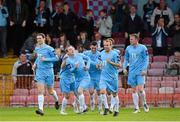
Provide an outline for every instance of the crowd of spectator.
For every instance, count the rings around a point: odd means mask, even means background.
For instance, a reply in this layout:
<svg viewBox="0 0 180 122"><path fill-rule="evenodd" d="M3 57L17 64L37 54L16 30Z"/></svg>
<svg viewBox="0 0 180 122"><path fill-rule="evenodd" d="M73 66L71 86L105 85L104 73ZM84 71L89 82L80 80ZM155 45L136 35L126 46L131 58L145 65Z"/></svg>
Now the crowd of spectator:
<svg viewBox="0 0 180 122"><path fill-rule="evenodd" d="M16 58L23 51L27 53L32 53L36 45L36 40L35 36L37 32L41 32L46 34L46 43L50 45L55 48L60 48L63 52L68 45L72 45L78 49L88 50L90 42L96 40L98 43L98 49L102 51L102 41L107 38L112 37L112 33L120 32L124 34L125 39L126 37L125 48L129 43L129 35L133 33L137 33L142 39L144 36L144 32L152 33L152 38L153 40L152 45L153 51L153 55L167 55L167 37L172 37L172 51L180 51L180 32L180 22L179 13L173 14L171 8L167 5L165 0L160 0L159 4L152 0L147 0L147 3L143 7L144 13L143 18L137 14L137 5L130 5L125 2L125 0L118 0L113 4L111 6L110 10L104 9L100 11L98 20L94 20L93 14L93 10L87 9L86 13L82 16L77 16L74 11L71 11L70 7L67 2L63 3L61 2L57 2L52 11L47 7L46 0L40 0L39 5L36 4L36 0L0 0L0 43L1 57L7 57L7 51L9 47L13 49L14 55ZM95 30L98 29L95 34Z"/></svg>

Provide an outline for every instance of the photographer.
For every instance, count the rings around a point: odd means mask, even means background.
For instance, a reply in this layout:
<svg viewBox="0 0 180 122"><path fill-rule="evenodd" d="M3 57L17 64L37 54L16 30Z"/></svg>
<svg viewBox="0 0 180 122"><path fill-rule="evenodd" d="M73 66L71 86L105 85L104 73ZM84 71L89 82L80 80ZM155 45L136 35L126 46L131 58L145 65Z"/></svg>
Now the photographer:
<svg viewBox="0 0 180 122"><path fill-rule="evenodd" d="M112 18L111 17L107 15L107 10L104 9L100 11L100 17L98 21L97 22L97 28L99 28L98 32L102 35L102 40L112 37L111 36L113 23L112 25Z"/></svg>
<svg viewBox="0 0 180 122"><path fill-rule="evenodd" d="M3 3L5 1L1 0L0 1L0 43L1 47L0 48L1 54L3 58L7 57L7 49L6 44L7 30L6 25L7 27L7 20L8 14L7 7L4 6Z"/></svg>

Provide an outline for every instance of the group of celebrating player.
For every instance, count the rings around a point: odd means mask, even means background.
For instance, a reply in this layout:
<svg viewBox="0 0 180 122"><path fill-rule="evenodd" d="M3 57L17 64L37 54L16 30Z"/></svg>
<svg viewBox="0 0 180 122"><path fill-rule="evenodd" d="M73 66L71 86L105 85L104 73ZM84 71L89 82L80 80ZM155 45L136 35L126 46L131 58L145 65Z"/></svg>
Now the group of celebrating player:
<svg viewBox="0 0 180 122"><path fill-rule="evenodd" d="M100 52L97 49L97 42L92 42L90 46L90 50L86 51L82 53L76 53L74 47L72 46L67 47L66 53L63 57L59 75L60 77L60 89L63 94L62 106L61 107L60 114L67 115L65 109L71 92L73 92L75 97L73 105L77 113L81 114L87 112L88 108L85 101L84 91L88 90L90 94L90 102L91 110L94 110L95 106L95 93L97 93L97 97L98 109L101 114L106 115L113 112L113 116L118 116L119 112L118 82L118 68L123 67L124 74L128 74L128 84L132 86L133 91L132 96L135 109L134 113L140 112L139 105L138 106L139 100L138 92L141 97L145 112L149 112L149 108L146 102L145 91L144 92L145 77L148 65L149 59L147 49L144 45L138 43L139 38L135 33L130 36L130 43L132 44L127 47L125 52L123 64L121 66L120 59L120 52L117 50L112 48L113 44L113 39L111 38L105 39L103 43L104 47L104 50ZM56 91L53 89L54 81L53 63L59 59L53 48L45 44L45 35L40 32L37 36L37 45L34 52L38 55L34 63L33 68L35 72L35 80L37 84L38 92L38 110L35 112L40 115L44 115L43 107L44 101L44 96L45 86L46 84L49 94L53 95L55 102L55 108L59 110L59 106L58 97ZM110 108L107 101L107 96L111 96ZM129 71L126 70L129 65Z"/></svg>

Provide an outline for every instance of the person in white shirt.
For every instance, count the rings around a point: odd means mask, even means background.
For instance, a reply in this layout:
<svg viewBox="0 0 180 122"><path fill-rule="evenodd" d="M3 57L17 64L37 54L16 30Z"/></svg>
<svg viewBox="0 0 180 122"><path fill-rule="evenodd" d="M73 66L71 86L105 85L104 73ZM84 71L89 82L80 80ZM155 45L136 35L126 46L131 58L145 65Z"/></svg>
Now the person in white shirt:
<svg viewBox="0 0 180 122"><path fill-rule="evenodd" d="M107 16L107 11L108 10L104 9L100 11L100 16L97 22L97 28L99 28L98 32L102 35L102 39L106 39L111 37L113 22L112 24L112 19L108 14Z"/></svg>

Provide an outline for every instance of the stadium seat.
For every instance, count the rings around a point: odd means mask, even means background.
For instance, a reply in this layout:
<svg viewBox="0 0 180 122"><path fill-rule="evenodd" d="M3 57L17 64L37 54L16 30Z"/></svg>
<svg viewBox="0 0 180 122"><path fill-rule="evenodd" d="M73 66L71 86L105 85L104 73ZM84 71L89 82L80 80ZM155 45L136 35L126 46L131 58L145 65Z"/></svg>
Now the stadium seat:
<svg viewBox="0 0 180 122"><path fill-rule="evenodd" d="M180 87L176 87L178 88L174 88L175 94L180 94Z"/></svg>
<svg viewBox="0 0 180 122"><path fill-rule="evenodd" d="M171 107L172 106L173 94L158 94L157 97L157 106L160 107Z"/></svg>
<svg viewBox="0 0 180 122"><path fill-rule="evenodd" d="M177 87L180 87L180 81L177 81Z"/></svg>
<svg viewBox="0 0 180 122"><path fill-rule="evenodd" d="M27 96L27 106L33 107L31 106L37 106L38 104L38 96L36 95L29 95L31 96Z"/></svg>
<svg viewBox="0 0 180 122"><path fill-rule="evenodd" d="M124 33L120 32L116 32L112 33L112 35L113 39L114 37L123 38L124 37Z"/></svg>
<svg viewBox="0 0 180 122"><path fill-rule="evenodd" d="M146 37L142 40L142 44L146 45L147 46L151 46L152 44L152 38L150 37Z"/></svg>
<svg viewBox="0 0 180 122"><path fill-rule="evenodd" d="M24 107L26 104L27 96L10 96L10 106L20 106Z"/></svg>
<svg viewBox="0 0 180 122"><path fill-rule="evenodd" d="M174 94L174 87L162 87L160 88L159 89L159 94Z"/></svg>
<svg viewBox="0 0 180 122"><path fill-rule="evenodd" d="M132 98L132 94L128 93L129 94L125 94L123 100L124 98L124 106L127 107L133 107L134 106ZM120 96L120 98L121 98L121 97Z"/></svg>
<svg viewBox="0 0 180 122"><path fill-rule="evenodd" d="M179 109L180 105L180 94L175 94L173 97L173 107L178 107Z"/></svg>
<svg viewBox="0 0 180 122"><path fill-rule="evenodd" d="M153 54L153 49L149 47L148 48L148 52L151 57Z"/></svg>
<svg viewBox="0 0 180 122"><path fill-rule="evenodd" d="M59 88L59 82L55 81L57 82L54 82L54 88Z"/></svg>
<svg viewBox="0 0 180 122"><path fill-rule="evenodd" d="M115 38L113 38L115 42L114 41L114 45L119 45L124 46L125 44L126 39L125 38L121 38L117 37Z"/></svg>
<svg viewBox="0 0 180 122"><path fill-rule="evenodd" d="M156 94L157 95L159 91L159 88L155 87L146 87L145 90L146 94Z"/></svg>
<svg viewBox="0 0 180 122"><path fill-rule="evenodd" d="M162 81L161 83L161 87L171 87L175 88L176 86L176 81Z"/></svg>
<svg viewBox="0 0 180 122"><path fill-rule="evenodd" d="M29 94L29 93L28 89L15 89L13 95L16 96L20 95L23 96L28 96Z"/></svg>
<svg viewBox="0 0 180 122"><path fill-rule="evenodd" d="M158 107L170 107L174 104L172 104L172 100L174 93L174 88L172 87L161 87L163 88L159 88L159 93L157 97L157 103Z"/></svg>
<svg viewBox="0 0 180 122"><path fill-rule="evenodd" d="M168 57L166 56L153 56L153 62L167 62L168 61Z"/></svg>
<svg viewBox="0 0 180 122"><path fill-rule="evenodd" d="M29 91L29 95L38 95L38 91L37 88L33 88L35 89L30 89Z"/></svg>
<svg viewBox="0 0 180 122"><path fill-rule="evenodd" d="M157 100L155 99L157 99L156 95L157 97L157 94L152 94L146 93L146 100L148 105L153 107L157 106Z"/></svg>
<svg viewBox="0 0 180 122"><path fill-rule="evenodd" d="M162 77L160 76L147 76L146 80L149 81L161 81L162 79Z"/></svg>
<svg viewBox="0 0 180 122"><path fill-rule="evenodd" d="M164 72L164 70L162 69L149 69L148 71L148 75L151 76L163 76Z"/></svg>
<svg viewBox="0 0 180 122"><path fill-rule="evenodd" d="M125 94L126 90L123 88L119 88L118 90L118 94L119 93L123 95Z"/></svg>
<svg viewBox="0 0 180 122"><path fill-rule="evenodd" d="M120 94L122 93L118 92L119 102L120 100L120 106L123 107L126 105L124 104L125 102L125 94Z"/></svg>
<svg viewBox="0 0 180 122"><path fill-rule="evenodd" d="M147 83L146 81L145 87L148 87L146 88L150 87L151 89L151 87L160 88L160 85L161 81L148 81Z"/></svg>
<svg viewBox="0 0 180 122"><path fill-rule="evenodd" d="M165 69L165 68L167 64L166 62L154 62L150 64L150 68L155 69Z"/></svg>
<svg viewBox="0 0 180 122"><path fill-rule="evenodd" d="M178 77L176 76L163 76L163 80L166 81L178 81Z"/></svg>

